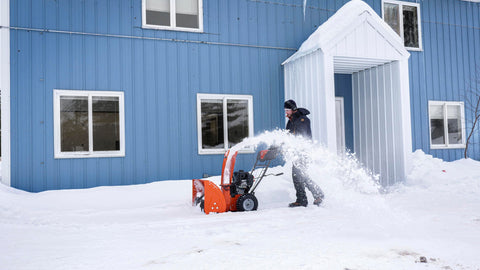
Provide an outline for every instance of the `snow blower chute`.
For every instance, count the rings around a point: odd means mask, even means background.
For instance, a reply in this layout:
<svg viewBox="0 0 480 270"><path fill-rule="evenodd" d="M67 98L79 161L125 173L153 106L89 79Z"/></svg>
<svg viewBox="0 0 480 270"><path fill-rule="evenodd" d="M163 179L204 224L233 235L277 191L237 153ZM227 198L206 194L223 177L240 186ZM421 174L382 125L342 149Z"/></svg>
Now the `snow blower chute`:
<svg viewBox="0 0 480 270"><path fill-rule="evenodd" d="M208 180L196 179L192 179L192 205L198 205L207 214L212 212L219 213L230 211L255 211L258 206L258 201L254 194L255 190L266 175L266 173L273 159L277 158L276 157L279 150L272 148L267 150L263 150L258 153L255 164L250 172L246 172L242 170L233 172L238 151L231 153L227 151L224 157L222 168L221 182L220 187ZM259 176L253 176L255 172Z"/></svg>

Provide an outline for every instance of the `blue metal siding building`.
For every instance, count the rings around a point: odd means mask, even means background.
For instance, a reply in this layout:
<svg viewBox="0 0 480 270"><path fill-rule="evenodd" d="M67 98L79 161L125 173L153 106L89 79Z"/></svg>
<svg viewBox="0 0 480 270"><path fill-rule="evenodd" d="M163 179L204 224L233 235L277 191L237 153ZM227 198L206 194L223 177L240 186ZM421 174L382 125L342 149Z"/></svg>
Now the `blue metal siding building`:
<svg viewBox="0 0 480 270"><path fill-rule="evenodd" d="M304 13L303 0L203 0L203 33L147 29L142 28L142 0L16 0L10 1L11 113L11 186L33 192L52 189L83 188L104 185L138 184L161 180L199 178L205 173L213 175L220 174L222 155L199 155L197 150L196 93L204 93L253 95L254 134L284 126L283 110L284 87L282 62L294 53L308 36L348 1L328 0L309 0ZM480 63L480 4L457 0L425 0L420 2L423 51L410 51L410 86L413 150L420 149L444 160L455 160L463 157L463 149L431 150L428 111L428 100L463 101ZM105 158L54 159L53 93L53 89L123 91L125 98L125 157ZM469 150L470 158L480 159L480 133L476 132ZM240 155L237 167L251 167L251 155ZM336 84L349 88L351 76L338 74ZM378 13L382 15L382 0L370 0L366 2ZM353 145L353 135L346 135L346 146ZM347 133L352 124L347 111L346 127ZM467 126L473 115L465 110ZM348 90L338 90L337 94L345 93L348 100Z"/></svg>
<svg viewBox="0 0 480 270"><path fill-rule="evenodd" d="M428 116L428 100L455 101L465 101L467 97L471 97L469 91L478 86L473 83L479 79L480 49L480 4L462 1L421 1L423 41L423 52L411 52L410 63L410 70L413 149L420 149L437 157L450 161L463 158L464 149L430 150ZM480 160L480 130L474 133L469 150L469 157ZM466 108L465 112L467 131L472 122L473 114Z"/></svg>

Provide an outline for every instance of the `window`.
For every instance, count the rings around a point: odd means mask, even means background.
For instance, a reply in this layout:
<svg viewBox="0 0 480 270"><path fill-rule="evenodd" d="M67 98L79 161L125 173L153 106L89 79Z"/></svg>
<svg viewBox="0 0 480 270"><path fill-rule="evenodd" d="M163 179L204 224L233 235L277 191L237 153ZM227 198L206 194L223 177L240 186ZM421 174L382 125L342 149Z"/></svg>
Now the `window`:
<svg viewBox="0 0 480 270"><path fill-rule="evenodd" d="M429 101L429 114L430 128L431 148L434 149L457 148L465 148L465 139L464 106L463 102L453 102L433 101Z"/></svg>
<svg viewBox="0 0 480 270"><path fill-rule="evenodd" d="M123 92L78 91L70 90L54 90L54 126L55 158L110 157L125 156L124 135L124 107Z"/></svg>
<svg viewBox="0 0 480 270"><path fill-rule="evenodd" d="M383 1L383 2L383 17L385 22L390 25L395 32L400 35L406 48L410 50L422 50L420 15L420 5L416 3L387 0Z"/></svg>
<svg viewBox="0 0 480 270"><path fill-rule="evenodd" d="M203 31L203 13L202 0L142 0L142 27L147 28L174 30L199 32Z"/></svg>
<svg viewBox="0 0 480 270"><path fill-rule="evenodd" d="M198 148L200 154L221 154L241 141L245 138L253 136L253 100L252 96L240 95L226 95L204 94L197 94L197 114L198 136ZM252 151L253 149L249 148L245 151Z"/></svg>

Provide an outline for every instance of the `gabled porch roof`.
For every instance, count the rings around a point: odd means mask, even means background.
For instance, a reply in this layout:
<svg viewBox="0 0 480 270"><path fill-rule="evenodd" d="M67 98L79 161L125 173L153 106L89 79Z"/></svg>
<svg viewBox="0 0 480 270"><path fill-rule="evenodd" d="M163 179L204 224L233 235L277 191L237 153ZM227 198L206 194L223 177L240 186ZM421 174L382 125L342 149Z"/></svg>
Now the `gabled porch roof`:
<svg viewBox="0 0 480 270"><path fill-rule="evenodd" d="M324 23L302 44L298 51L282 63L283 65L296 60L315 51L320 50L325 54L334 56L335 66L335 71L339 73L351 73L356 71L350 68L352 60L357 64L353 65L357 68L361 65L362 69L380 65L395 60L399 60L410 56L409 52L405 49L401 37L367 4L360 0L352 0L346 4L341 8Z"/></svg>

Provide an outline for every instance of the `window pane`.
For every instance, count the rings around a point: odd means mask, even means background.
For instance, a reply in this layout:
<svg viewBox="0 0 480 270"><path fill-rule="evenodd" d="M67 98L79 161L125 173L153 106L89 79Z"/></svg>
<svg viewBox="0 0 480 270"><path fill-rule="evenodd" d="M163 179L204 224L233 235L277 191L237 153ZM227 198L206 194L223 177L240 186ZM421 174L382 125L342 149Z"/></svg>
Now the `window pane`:
<svg viewBox="0 0 480 270"><path fill-rule="evenodd" d="M248 100L228 100L227 103L228 132L229 147L233 147L236 144L240 142L245 138L248 137L249 132L248 113Z"/></svg>
<svg viewBox="0 0 480 270"><path fill-rule="evenodd" d="M445 144L444 131L444 120L442 119L432 119L430 120L431 124L431 132L432 144L438 144L443 145Z"/></svg>
<svg viewBox="0 0 480 270"><path fill-rule="evenodd" d="M403 6L403 15L404 37L404 45L407 47L411 47L418 48L419 46L418 28L417 7L411 6Z"/></svg>
<svg viewBox="0 0 480 270"><path fill-rule="evenodd" d="M147 24L164 26L170 26L170 0L147 0L146 3L146 22Z"/></svg>
<svg viewBox="0 0 480 270"><path fill-rule="evenodd" d="M88 97L76 96L60 96L60 121L61 143L61 151L64 152L89 151L88 124Z"/></svg>
<svg viewBox="0 0 480 270"><path fill-rule="evenodd" d="M201 101L201 114L202 136L202 149L223 149L224 147L223 117L223 102L224 101L220 100L205 99Z"/></svg>
<svg viewBox="0 0 480 270"><path fill-rule="evenodd" d="M443 105L430 105L429 113L430 113L431 136L431 138L432 144L443 145L445 144L444 128Z"/></svg>
<svg viewBox="0 0 480 270"><path fill-rule="evenodd" d="M430 117L430 119L443 119L443 105L430 105L429 111Z"/></svg>
<svg viewBox="0 0 480 270"><path fill-rule="evenodd" d="M391 26L394 31L400 36L400 26L399 9L399 5L395 4L388 3L384 3L384 19L387 24Z"/></svg>
<svg viewBox="0 0 480 270"><path fill-rule="evenodd" d="M193 28L199 28L199 15L198 0L176 0L176 26L180 27Z"/></svg>
<svg viewBox="0 0 480 270"><path fill-rule="evenodd" d="M448 143L451 144L462 144L462 127L461 110L460 106L456 105L448 105L447 107L448 123Z"/></svg>
<svg viewBox="0 0 480 270"><path fill-rule="evenodd" d="M92 114L93 136L93 151L111 151L120 150L120 135L119 98L117 97L92 97Z"/></svg>

